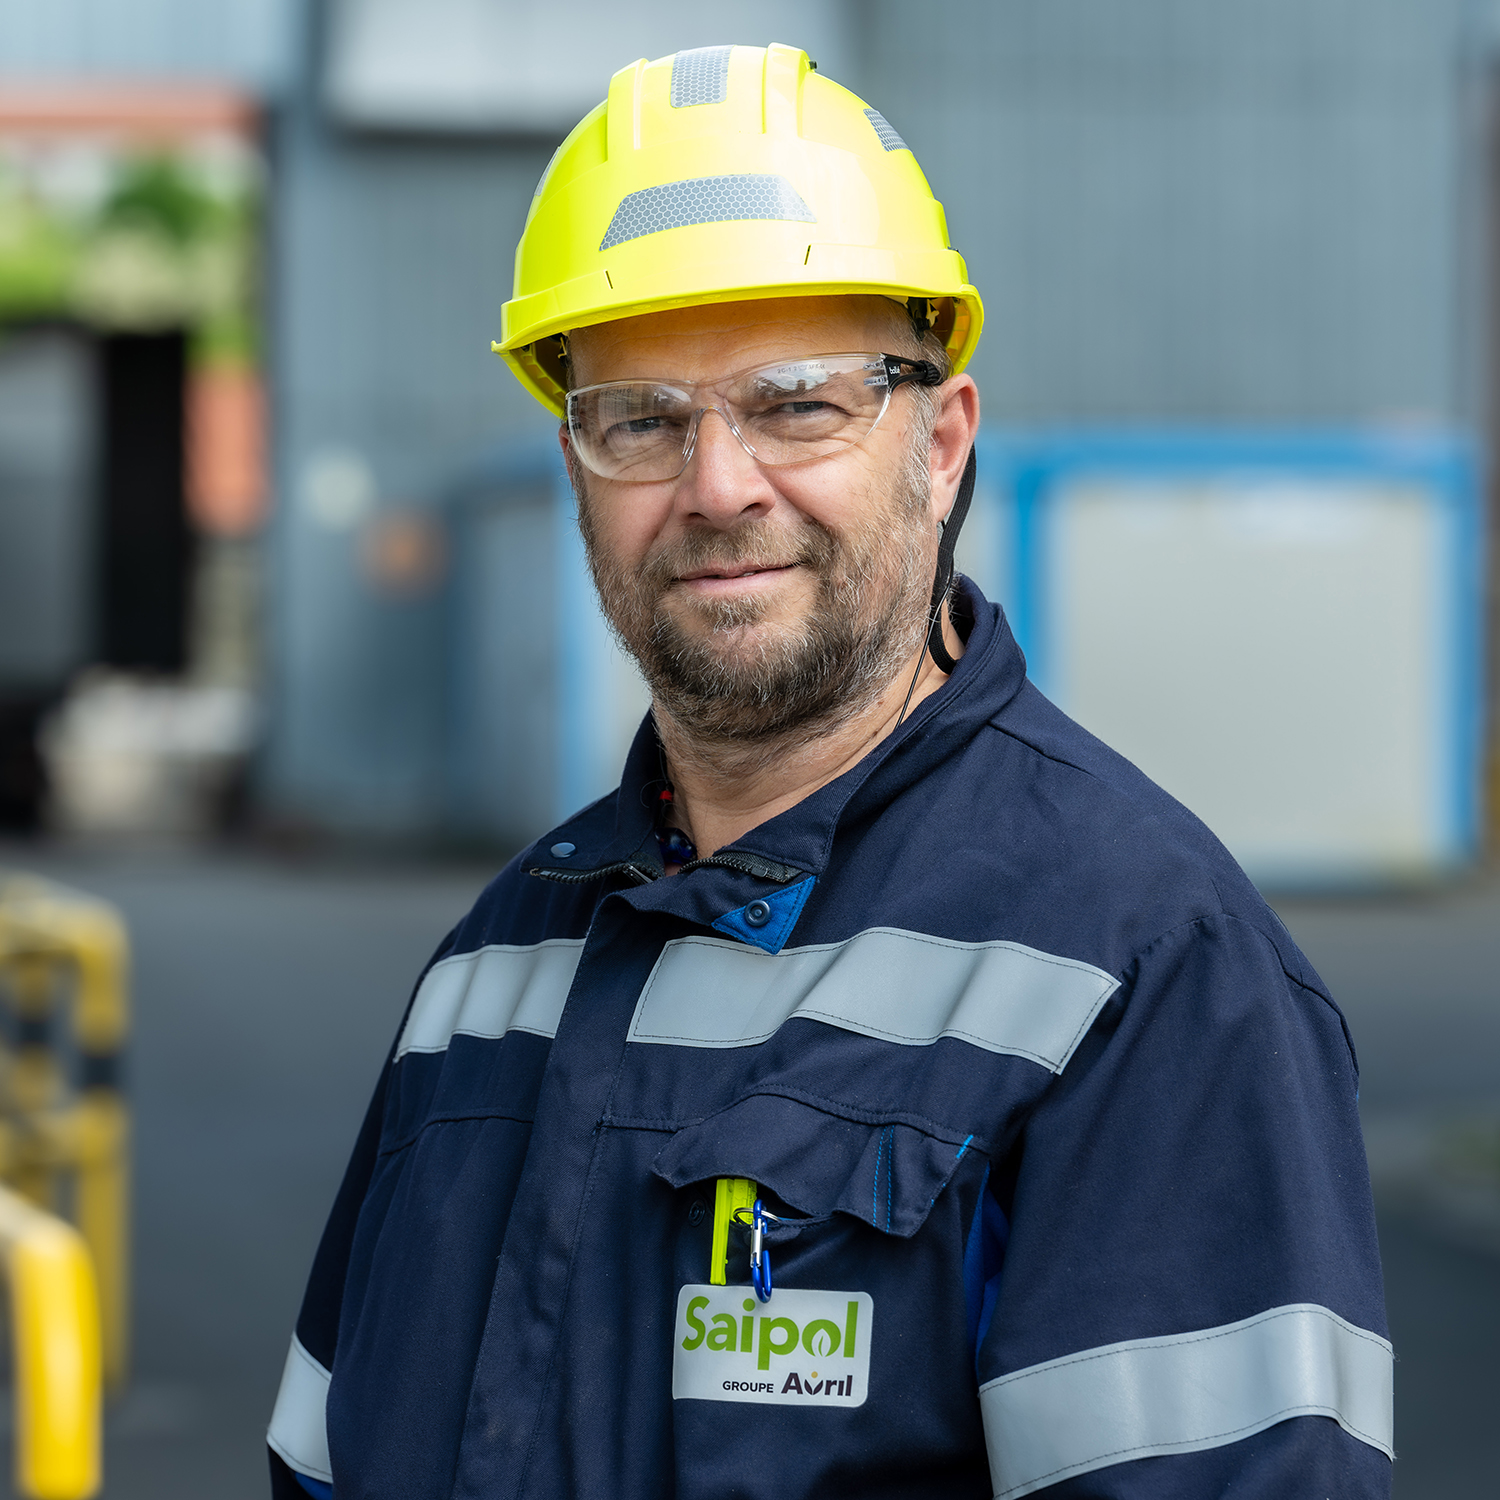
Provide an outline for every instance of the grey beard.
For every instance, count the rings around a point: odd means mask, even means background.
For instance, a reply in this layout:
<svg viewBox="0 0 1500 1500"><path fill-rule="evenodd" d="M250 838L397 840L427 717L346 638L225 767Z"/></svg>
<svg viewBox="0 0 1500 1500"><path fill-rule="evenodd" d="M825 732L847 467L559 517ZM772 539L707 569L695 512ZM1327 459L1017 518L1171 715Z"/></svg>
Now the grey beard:
<svg viewBox="0 0 1500 1500"><path fill-rule="evenodd" d="M685 732L701 741L749 744L832 733L869 707L919 649L927 631L930 579L928 435L920 423L884 500L860 531L841 540L810 519L793 540L792 553L819 581L814 606L797 628L740 648L728 637L761 619L764 606L755 598L698 606L698 620L709 624L707 635L690 631L663 606L670 579L696 567L788 560L788 546L753 521L730 532L693 532L631 576L602 554L589 521L588 499L574 470L581 529L604 613L621 644L638 662L657 705Z"/></svg>

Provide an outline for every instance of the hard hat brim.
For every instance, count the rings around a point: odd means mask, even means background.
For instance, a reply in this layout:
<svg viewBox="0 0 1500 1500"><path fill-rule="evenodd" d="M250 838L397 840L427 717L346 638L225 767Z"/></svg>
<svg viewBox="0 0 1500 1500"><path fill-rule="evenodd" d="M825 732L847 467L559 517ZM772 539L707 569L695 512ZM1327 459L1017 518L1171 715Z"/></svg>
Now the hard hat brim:
<svg viewBox="0 0 1500 1500"><path fill-rule="evenodd" d="M868 265L868 277L849 275L852 260L896 260L884 252L861 246L813 246L809 260L822 252L843 262L839 279L813 280L806 277L768 284L763 261L737 268L720 265L702 267L704 286L674 290L656 289L632 301L621 302L603 270L504 305L502 338L491 345L531 393L553 415L563 417L566 388L559 365L535 345L577 329L685 307L768 300L796 296L884 296L903 302L912 296L952 302L955 312L945 338L952 375L964 369L983 329L983 305L976 288L962 279L962 260L954 251L933 252L935 274L930 280L910 278L912 255L901 256L906 278L877 274L896 267Z"/></svg>

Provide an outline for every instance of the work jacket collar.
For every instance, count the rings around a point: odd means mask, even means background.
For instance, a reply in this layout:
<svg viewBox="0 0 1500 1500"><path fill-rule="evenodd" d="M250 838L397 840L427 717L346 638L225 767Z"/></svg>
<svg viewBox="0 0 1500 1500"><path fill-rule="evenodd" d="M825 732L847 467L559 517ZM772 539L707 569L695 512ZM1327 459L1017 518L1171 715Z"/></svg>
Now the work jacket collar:
<svg viewBox="0 0 1500 1500"><path fill-rule="evenodd" d="M885 805L965 743L1015 695L1024 680L1025 662L999 607L986 600L970 579L959 577L955 616L969 622L966 649L946 683L916 706L908 718L852 768L785 811L755 827L705 861L689 865L674 879L662 881L663 867L654 836L658 797L666 784L663 755L652 716L648 713L629 751L620 788L544 836L522 856L530 874L571 883L619 876L634 886L623 893L636 909L668 912L716 927L737 909L793 888L809 891L809 880L824 873L840 823ZM774 907L794 920L802 901L783 898ZM762 947L761 932L723 928Z"/></svg>

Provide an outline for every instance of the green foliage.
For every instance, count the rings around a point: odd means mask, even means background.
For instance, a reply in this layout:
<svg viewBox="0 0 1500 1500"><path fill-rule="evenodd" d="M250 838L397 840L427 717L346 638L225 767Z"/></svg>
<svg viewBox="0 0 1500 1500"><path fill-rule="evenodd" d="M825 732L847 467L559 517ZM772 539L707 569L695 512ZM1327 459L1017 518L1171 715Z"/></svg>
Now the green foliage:
<svg viewBox="0 0 1500 1500"><path fill-rule="evenodd" d="M237 172L180 152L131 153L101 146L96 160L102 189L86 202L58 195L35 159L0 148L0 320L42 315L72 316L103 328L136 329L187 327L192 331L195 358L212 363L253 363L258 209L254 172L242 161Z"/></svg>
<svg viewBox="0 0 1500 1500"><path fill-rule="evenodd" d="M167 155L155 155L128 161L98 216L97 227L102 230L121 227L144 229L157 232L182 247L215 232L225 217L221 204L185 172L178 158Z"/></svg>
<svg viewBox="0 0 1500 1500"><path fill-rule="evenodd" d="M0 196L0 317L10 318L50 314L68 309L70 287L77 261L76 246L59 225L25 198L6 193Z"/></svg>

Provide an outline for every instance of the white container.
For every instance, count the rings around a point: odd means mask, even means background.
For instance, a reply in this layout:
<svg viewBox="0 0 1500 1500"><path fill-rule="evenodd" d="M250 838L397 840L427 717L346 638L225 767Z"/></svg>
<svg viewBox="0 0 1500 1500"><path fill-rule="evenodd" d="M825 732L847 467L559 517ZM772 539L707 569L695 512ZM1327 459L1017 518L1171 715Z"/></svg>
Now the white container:
<svg viewBox="0 0 1500 1500"><path fill-rule="evenodd" d="M1007 607L1037 684L1063 708L1201 816L1261 885L1281 888L1365 886L1434 878L1475 859L1480 839L1482 515L1473 463L1461 443L1431 438L1094 435L1045 440L986 441L980 468L1001 488L1009 543Z"/></svg>

